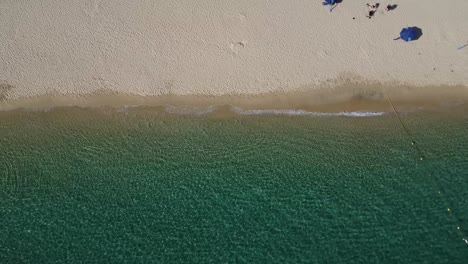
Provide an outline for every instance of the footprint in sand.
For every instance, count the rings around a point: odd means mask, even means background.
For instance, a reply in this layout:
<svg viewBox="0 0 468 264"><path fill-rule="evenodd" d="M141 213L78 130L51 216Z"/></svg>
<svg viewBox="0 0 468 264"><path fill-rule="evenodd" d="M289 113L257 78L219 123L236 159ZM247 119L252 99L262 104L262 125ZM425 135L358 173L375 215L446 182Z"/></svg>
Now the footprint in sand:
<svg viewBox="0 0 468 264"><path fill-rule="evenodd" d="M5 101L8 97L9 93L13 90L14 86L12 85L11 85L5 81L1 81L0 79L0 102L1 102Z"/></svg>
<svg viewBox="0 0 468 264"><path fill-rule="evenodd" d="M233 42L230 44L230 48L233 53L237 56L240 51L246 47L247 43L247 41L243 40L238 42Z"/></svg>

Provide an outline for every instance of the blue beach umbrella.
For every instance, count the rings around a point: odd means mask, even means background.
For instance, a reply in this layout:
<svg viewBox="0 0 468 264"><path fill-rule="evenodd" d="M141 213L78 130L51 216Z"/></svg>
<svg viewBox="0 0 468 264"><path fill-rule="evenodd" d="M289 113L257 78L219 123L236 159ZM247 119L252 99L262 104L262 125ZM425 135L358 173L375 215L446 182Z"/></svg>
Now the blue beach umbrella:
<svg viewBox="0 0 468 264"><path fill-rule="evenodd" d="M333 6L336 2L336 0L323 0L325 1L321 4L326 5L330 5L330 13L333 9Z"/></svg>
<svg viewBox="0 0 468 264"><path fill-rule="evenodd" d="M403 28L400 33L400 38L407 42L419 39L419 38L422 34L422 30L420 28L416 27L405 27L407 28Z"/></svg>

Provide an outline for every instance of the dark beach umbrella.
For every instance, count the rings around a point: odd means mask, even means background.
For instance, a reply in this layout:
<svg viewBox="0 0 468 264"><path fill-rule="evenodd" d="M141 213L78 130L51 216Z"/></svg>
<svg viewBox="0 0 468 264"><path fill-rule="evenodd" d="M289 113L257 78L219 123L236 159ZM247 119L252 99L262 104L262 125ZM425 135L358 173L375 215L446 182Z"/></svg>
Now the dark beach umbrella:
<svg viewBox="0 0 468 264"><path fill-rule="evenodd" d="M407 42L419 39L420 36L422 36L422 31L420 28L416 27L405 27L407 28L403 28L400 33L400 38Z"/></svg>
<svg viewBox="0 0 468 264"><path fill-rule="evenodd" d="M321 4L326 5L334 5L336 1L337 0L323 0L325 1Z"/></svg>
<svg viewBox="0 0 468 264"><path fill-rule="evenodd" d="M339 2L336 0L323 0L325 1L321 4L326 5L330 5L330 12L332 11L334 7L332 7L336 4L335 3Z"/></svg>

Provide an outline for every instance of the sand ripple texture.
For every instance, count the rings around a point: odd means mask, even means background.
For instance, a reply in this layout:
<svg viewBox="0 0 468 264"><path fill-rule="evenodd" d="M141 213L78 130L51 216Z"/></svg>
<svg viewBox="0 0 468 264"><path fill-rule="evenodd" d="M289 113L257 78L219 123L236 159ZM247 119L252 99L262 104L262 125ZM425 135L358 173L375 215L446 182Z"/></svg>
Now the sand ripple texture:
<svg viewBox="0 0 468 264"><path fill-rule="evenodd" d="M67 0L16 1L0 1L0 98L18 98L54 94L72 95L108 91L140 95L202 95L257 94L275 91L282 92L333 86L342 79L361 82L374 81L392 84L403 84L420 86L437 85L468 85L468 47L457 49L468 43L468 20L466 15L468 0L431 0L421 4L421 0L397 0L390 2L399 6L393 11L385 13L383 5L372 20L365 17L369 10L365 0L344 0L331 12L318 0L298 0L293 2L281 0L260 1L242 0L195 1L177 0L85 0L81 1ZM401 29L410 26L420 27L424 33L420 39L412 42L394 41Z"/></svg>

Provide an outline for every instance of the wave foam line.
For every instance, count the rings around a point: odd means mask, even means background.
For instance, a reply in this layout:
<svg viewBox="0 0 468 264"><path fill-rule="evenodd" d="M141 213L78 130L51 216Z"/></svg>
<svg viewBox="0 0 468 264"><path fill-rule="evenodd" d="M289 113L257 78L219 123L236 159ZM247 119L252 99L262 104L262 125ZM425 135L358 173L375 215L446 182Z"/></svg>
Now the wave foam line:
<svg viewBox="0 0 468 264"><path fill-rule="evenodd" d="M300 116L334 116L357 117L370 117L381 116L385 114L385 112L370 112L364 111L342 112L333 113L327 112L311 112L303 110L285 109L275 109L253 110L244 110L238 107L233 107L230 109L235 113L243 115L277 115Z"/></svg>
<svg viewBox="0 0 468 264"><path fill-rule="evenodd" d="M197 107L184 106L178 107L169 105L165 105L165 110L167 113L174 114L203 115L208 114L213 112L217 109L216 108L215 106L205 107L207 108Z"/></svg>

